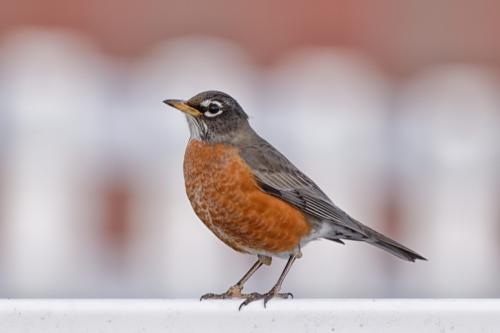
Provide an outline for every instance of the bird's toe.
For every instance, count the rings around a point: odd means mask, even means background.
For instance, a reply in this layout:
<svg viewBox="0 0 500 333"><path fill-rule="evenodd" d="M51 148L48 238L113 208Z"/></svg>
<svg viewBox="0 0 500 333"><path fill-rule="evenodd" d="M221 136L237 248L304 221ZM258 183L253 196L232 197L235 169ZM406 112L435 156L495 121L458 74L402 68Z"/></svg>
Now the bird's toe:
<svg viewBox="0 0 500 333"><path fill-rule="evenodd" d="M209 293L205 294L200 297L200 301L211 299L222 299L241 298L245 298L247 295L241 293L242 287L238 285L236 285L231 287L224 293L219 294L213 293Z"/></svg>

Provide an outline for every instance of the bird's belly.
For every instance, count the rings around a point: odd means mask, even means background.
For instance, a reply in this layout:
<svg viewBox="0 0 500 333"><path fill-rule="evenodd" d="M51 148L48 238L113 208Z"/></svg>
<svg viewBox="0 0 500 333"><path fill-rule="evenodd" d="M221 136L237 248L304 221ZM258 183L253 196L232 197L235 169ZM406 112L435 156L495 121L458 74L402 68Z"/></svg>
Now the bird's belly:
<svg viewBox="0 0 500 333"><path fill-rule="evenodd" d="M196 214L215 235L232 248L238 251L252 253L267 253L276 254L290 252L296 250L301 240L310 233L311 228L303 213L296 208L281 200L265 193L260 190L250 169L239 156L237 149L219 144L207 144L192 139L187 147L184 163L184 174L187 195Z"/></svg>

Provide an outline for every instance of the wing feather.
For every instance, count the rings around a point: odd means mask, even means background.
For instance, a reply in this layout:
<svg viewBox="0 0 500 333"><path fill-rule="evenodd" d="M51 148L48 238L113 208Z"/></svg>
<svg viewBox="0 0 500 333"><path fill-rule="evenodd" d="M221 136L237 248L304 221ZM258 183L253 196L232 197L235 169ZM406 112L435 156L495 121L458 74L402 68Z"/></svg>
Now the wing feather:
<svg viewBox="0 0 500 333"><path fill-rule="evenodd" d="M247 143L238 145L241 156L250 167L259 184L261 190L285 201L298 208L305 213L317 220L331 223L335 226L333 235L324 234L325 238L341 243L340 238L352 240L362 240L367 242L405 260L413 261L417 259L426 260L425 258L414 251L362 224L337 207L319 187L265 140L254 134Z"/></svg>
<svg viewBox="0 0 500 333"><path fill-rule="evenodd" d="M240 155L250 167L260 186L263 191L279 198L302 210L304 212L320 220L327 220L333 223L366 236L366 234L362 227L347 215L346 213L336 206L316 184L296 167L284 156L266 141L259 137L257 144L253 141L251 145L243 145L240 147Z"/></svg>

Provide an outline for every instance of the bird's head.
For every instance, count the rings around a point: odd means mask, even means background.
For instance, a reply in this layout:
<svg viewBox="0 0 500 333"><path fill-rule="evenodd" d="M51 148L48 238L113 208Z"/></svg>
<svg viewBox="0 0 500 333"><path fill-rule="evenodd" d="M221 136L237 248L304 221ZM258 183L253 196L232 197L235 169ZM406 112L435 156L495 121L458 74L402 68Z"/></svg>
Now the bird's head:
<svg viewBox="0 0 500 333"><path fill-rule="evenodd" d="M207 91L198 94L188 100L169 99L162 102L185 113L187 118L192 138L211 142L223 141L237 134L240 129L248 127L248 117L236 100L227 94L217 91Z"/></svg>

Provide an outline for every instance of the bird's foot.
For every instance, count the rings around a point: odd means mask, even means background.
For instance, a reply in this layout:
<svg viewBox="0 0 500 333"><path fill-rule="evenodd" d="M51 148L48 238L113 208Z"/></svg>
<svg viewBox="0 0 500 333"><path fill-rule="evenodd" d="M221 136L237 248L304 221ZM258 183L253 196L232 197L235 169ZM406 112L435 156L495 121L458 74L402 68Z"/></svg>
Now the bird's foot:
<svg viewBox="0 0 500 333"><path fill-rule="evenodd" d="M245 306L246 306L252 302L262 299L264 300L264 307L266 307L268 301L272 299L273 298L280 298L285 299L292 298L293 300L293 294L291 293L279 293L279 289L272 288L269 292L263 294L257 293L251 293L247 295L245 301L240 304L239 309L240 310Z"/></svg>
<svg viewBox="0 0 500 333"><path fill-rule="evenodd" d="M200 297L200 301L204 300L213 299L222 299L241 298L245 298L249 296L241 292L243 288L244 287L237 285L233 285L235 286L230 287L226 292L221 294L209 293L205 294Z"/></svg>

